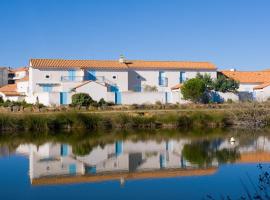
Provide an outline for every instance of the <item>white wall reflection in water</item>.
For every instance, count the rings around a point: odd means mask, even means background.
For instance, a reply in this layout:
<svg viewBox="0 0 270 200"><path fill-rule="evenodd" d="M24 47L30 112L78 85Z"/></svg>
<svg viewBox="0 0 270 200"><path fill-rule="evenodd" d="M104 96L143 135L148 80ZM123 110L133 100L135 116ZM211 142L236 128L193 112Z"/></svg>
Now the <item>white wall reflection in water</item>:
<svg viewBox="0 0 270 200"><path fill-rule="evenodd" d="M214 173L217 169L219 164L223 162L259 162L270 161L270 141L267 137L261 136L254 140L242 142L237 140L233 145L229 139L196 140L194 141L188 139L172 140L158 142L154 140L144 141L116 141L112 144L107 144L103 147L99 146L94 147L88 154L82 156L74 154L71 146L66 144L54 143L47 143L40 146L29 144L23 144L18 147L16 152L29 156L29 175L32 183L42 183L51 183L52 178L55 178L54 183L72 183L75 177L78 178L77 182L100 181L119 179L122 184L126 178L146 178L178 176L208 175ZM73 179L67 179L71 176Z"/></svg>

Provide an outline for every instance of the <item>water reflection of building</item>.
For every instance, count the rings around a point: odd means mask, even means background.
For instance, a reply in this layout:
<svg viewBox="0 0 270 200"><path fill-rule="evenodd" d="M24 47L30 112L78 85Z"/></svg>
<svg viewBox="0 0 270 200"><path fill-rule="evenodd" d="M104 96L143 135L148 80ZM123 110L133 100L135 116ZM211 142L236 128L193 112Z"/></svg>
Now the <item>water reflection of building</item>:
<svg viewBox="0 0 270 200"><path fill-rule="evenodd" d="M82 156L75 155L72 150L71 146L64 144L47 143L41 146L29 145L19 145L17 152L29 155L29 169L31 182L34 184L48 184L101 181L110 180L122 180L126 179L143 178L168 177L178 176L207 175L215 173L216 169L219 164L219 160L214 157L208 160L206 165L201 169L197 163L191 162L183 155L184 146L193 144L190 140L172 140L163 142L150 141L140 142L124 141L117 141L112 144L108 144L103 147L99 146L93 148L89 154ZM225 150L231 151L236 149L242 155L233 161L240 162L270 161L270 140L264 137L258 137L257 139L243 145L238 142L232 144L227 140L215 139L207 143L209 148L214 152Z"/></svg>
<svg viewBox="0 0 270 200"><path fill-rule="evenodd" d="M177 175L176 169L190 169L190 172L185 173L191 175L192 169L196 168L196 165L189 163L182 155L183 146L191 141L185 140L181 140L177 141L167 141L161 142L149 141L145 142L117 141L113 144L105 145L103 148L99 146L95 147L88 155L82 156L77 156L73 154L71 146L64 144L59 144L47 143L38 147L34 145L20 145L16 151L18 152L29 155L29 165L30 179L33 180L45 177L60 176L75 175L91 175L120 174L124 176L125 172L129 174L142 172L140 175L142 175L146 177L158 175L161 177L167 173L160 172L160 170L171 170L171 174ZM194 170L192 174L201 175L211 173L214 171L207 171ZM166 176L171 176L169 171ZM182 171L180 174L185 175Z"/></svg>

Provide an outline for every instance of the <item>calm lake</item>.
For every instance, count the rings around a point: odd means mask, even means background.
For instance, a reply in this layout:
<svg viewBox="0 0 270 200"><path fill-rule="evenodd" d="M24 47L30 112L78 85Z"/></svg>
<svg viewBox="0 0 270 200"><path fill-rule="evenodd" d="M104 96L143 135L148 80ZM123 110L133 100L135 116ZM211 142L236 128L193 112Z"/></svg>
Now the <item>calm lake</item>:
<svg viewBox="0 0 270 200"><path fill-rule="evenodd" d="M234 135L235 141L230 140L231 136L191 137L152 137L140 138L124 137L114 140L98 138L98 142L92 142L91 138L86 141L69 143L63 137L63 142L50 139L37 141L32 143L22 139L4 139L0 144L0 199L6 200L13 199L37 200L70 199L130 199L208 199L212 197L219 199L228 195L233 199L238 199L242 196L254 195L258 188L259 180L259 175L268 170L270 165L270 135L259 135L249 134L240 136Z"/></svg>

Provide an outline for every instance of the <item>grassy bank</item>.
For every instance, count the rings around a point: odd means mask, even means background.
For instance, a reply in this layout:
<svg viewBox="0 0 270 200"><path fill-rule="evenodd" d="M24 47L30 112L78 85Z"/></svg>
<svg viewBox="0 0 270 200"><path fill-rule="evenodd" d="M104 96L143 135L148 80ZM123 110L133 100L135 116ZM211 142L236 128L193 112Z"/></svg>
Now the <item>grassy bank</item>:
<svg viewBox="0 0 270 200"><path fill-rule="evenodd" d="M17 130L22 131L36 131L59 130L72 130L77 129L94 130L131 129L129 128L142 129L153 129L170 128L174 129L181 128L185 129L194 128L203 128L210 127L208 128L226 127L230 125L229 119L225 113L221 112L213 112L209 114L205 112L178 113L176 112L151 113L140 113L142 112L134 113L96 114L72 112L68 112L64 113L34 114L12 114L4 113L0 114L0 130L5 131Z"/></svg>
<svg viewBox="0 0 270 200"><path fill-rule="evenodd" d="M60 130L67 130L82 129L91 131L94 130L104 130L123 129L127 130L131 128L138 129L160 129L164 128L169 129L175 129L179 128L183 129L198 128L210 128L227 127L231 125L229 118L225 112L213 112L209 113L205 112L178 113L174 112L154 113L128 113L106 114L76 113L77 112L68 112L64 113L36 114L0 114L0 131L10 131L14 130L23 131L37 131Z"/></svg>
<svg viewBox="0 0 270 200"><path fill-rule="evenodd" d="M12 131L16 130L21 131L43 131L72 130L81 129L90 131L99 130L115 130L119 129L123 130L138 129L144 129L148 130L153 129L179 129L183 130L194 129L217 128L231 127L252 128L264 128L270 125L270 111L260 104L246 104L243 106L240 105L234 109L207 109L195 111L184 110L167 110L155 111L151 110L128 112L103 112L97 113L85 112L79 112L71 111L65 112L29 113L0 113L0 131Z"/></svg>

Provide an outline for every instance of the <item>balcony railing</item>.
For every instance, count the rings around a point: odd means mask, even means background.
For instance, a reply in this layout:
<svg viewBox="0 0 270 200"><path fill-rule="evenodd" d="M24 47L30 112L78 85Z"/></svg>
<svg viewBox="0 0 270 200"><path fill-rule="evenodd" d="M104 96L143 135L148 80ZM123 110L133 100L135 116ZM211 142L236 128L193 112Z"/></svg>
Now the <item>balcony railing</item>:
<svg viewBox="0 0 270 200"><path fill-rule="evenodd" d="M168 85L168 78L166 77L159 77L159 86L163 87L167 87Z"/></svg>
<svg viewBox="0 0 270 200"><path fill-rule="evenodd" d="M97 76L93 77L85 76L62 76L61 79L62 82L78 82L92 80L96 82L105 83L109 85L115 86L116 84L111 81L107 79L103 76Z"/></svg>
<svg viewBox="0 0 270 200"><path fill-rule="evenodd" d="M77 82L84 81L84 76L62 76L61 79L62 82Z"/></svg>

